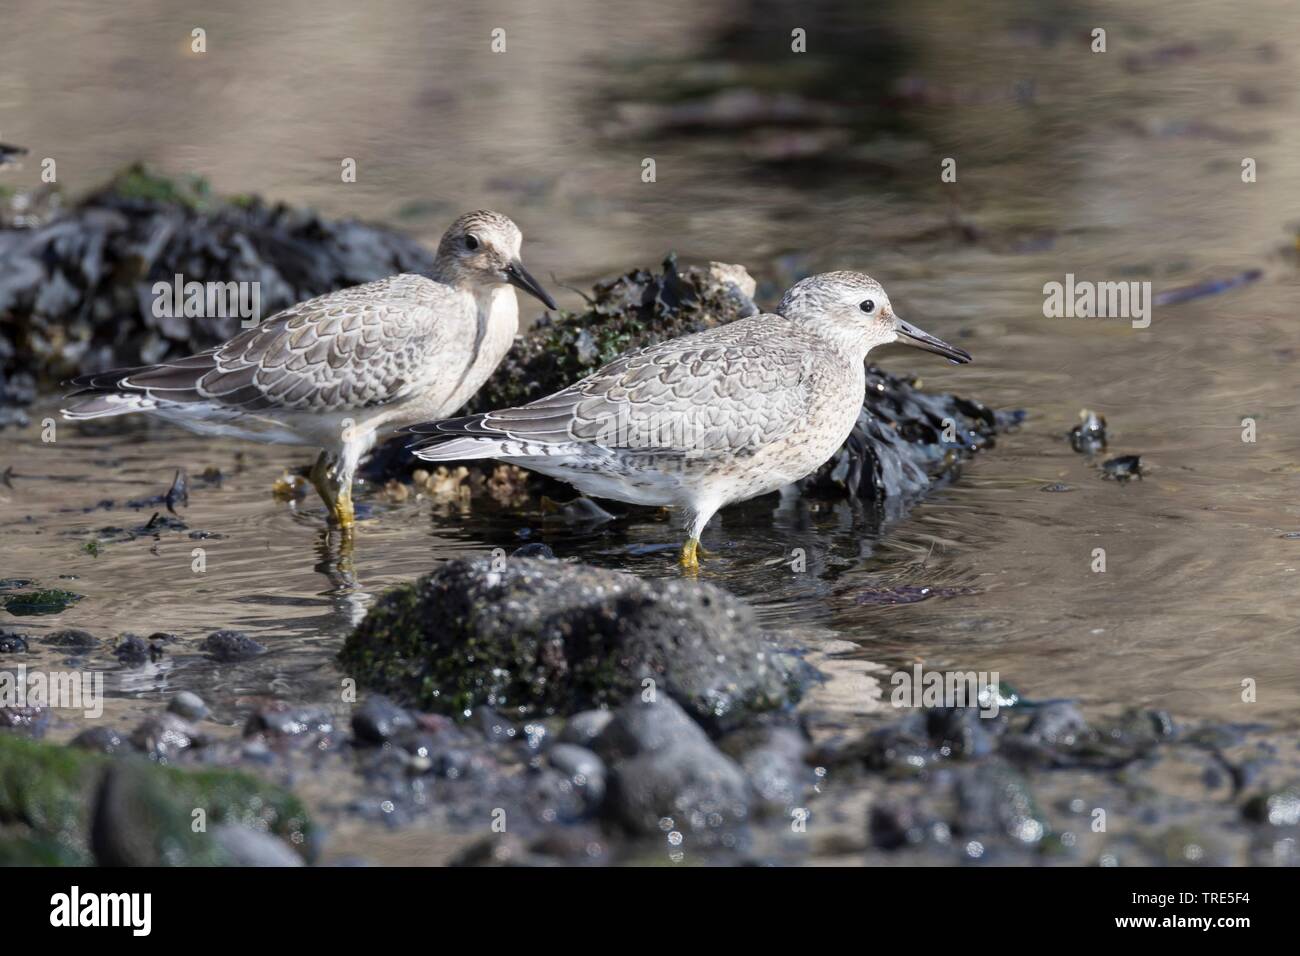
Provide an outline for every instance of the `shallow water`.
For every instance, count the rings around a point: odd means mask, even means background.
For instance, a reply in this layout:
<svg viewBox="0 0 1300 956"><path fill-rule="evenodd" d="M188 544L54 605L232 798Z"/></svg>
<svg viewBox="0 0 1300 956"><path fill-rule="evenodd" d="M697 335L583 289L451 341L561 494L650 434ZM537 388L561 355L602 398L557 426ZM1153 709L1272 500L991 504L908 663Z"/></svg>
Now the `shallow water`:
<svg viewBox="0 0 1300 956"><path fill-rule="evenodd" d="M606 130L610 101L652 97L637 71L682 60L684 72L746 77L753 64L717 67L729 27L750 21L750 5L577 3L565 15L487 5L460 19L394 3L381 15L306 15L307 7L208 11L209 60L186 54L190 18L131 1L94 13L64 1L8 16L0 48L0 137L59 157L60 180L77 192L134 158L209 176L220 192L259 192L336 214L386 220L432 239L456 210L490 204L521 222L529 267L574 308L573 287L677 251L686 259L740 261L762 280L760 305L796 270L862 267L883 281L904 316L975 353L976 364L955 368L906 349L881 350L872 360L997 407L1024 407L1029 419L898 523L874 530L842 502L770 497L726 510L707 531L704 575L758 604L766 621L856 642L862 662L997 672L1033 697L1161 706L1184 719L1267 721L1294 731L1300 695L1296 599L1300 563L1299 443L1295 233L1289 201L1300 186L1294 44L1300 12L1285 4L1152 3L1119 16L1068 3L1033 16L996 2L978 16L915 3L897 28L900 67L933 102L902 110L903 122L810 171L761 166L744 147L751 133L638 139ZM673 574L674 528L645 511L587 528L551 516L395 502L369 488L351 576L340 574L318 502L278 503L269 492L275 477L310 460L304 451L201 440L164 426L139 424L92 435L60 423L56 443L42 443L38 422L55 407L52 398L35 412L33 427L0 433L0 468L13 465L12 487L0 487L0 575L71 588L86 597L61 615L0 620L27 633L78 626L102 637L167 630L184 638L155 666L109 671L108 686L125 720L182 688L197 689L232 724L257 698L329 699L338 685L332 654L375 595L450 558L544 540L561 556L648 575ZM1073 275L1098 281L1151 280L1156 292L1258 267L1264 278L1228 293L1156 308L1150 329L1123 320L1044 318L1042 284ZM129 509L123 501L164 493L176 468L222 471L220 487L195 482L182 530L104 543L96 557L81 548L104 528L142 526L160 506ZM255 663L217 667L186 648L220 627L244 629L272 649ZM1085 406L1107 416L1112 444L1095 461L1074 452L1063 436ZM894 607L859 603L864 592L898 584L957 589L957 594ZM1140 453L1146 477L1123 484L1101 477L1100 458ZM509 54L487 54L487 34L499 18L509 24ZM1090 54L1087 30L1104 20L1112 51ZM974 242L944 228L952 211L983 231ZM359 157L359 182L338 184L338 156ZM958 184L939 183L941 157L958 157ZM639 181L644 155L657 158L658 182ZM1241 183L1245 156L1258 160L1259 182ZM32 185L37 162L0 182ZM789 569L793 548L807 549L808 573ZM1241 702L1243 679L1258 681L1258 703ZM1256 421L1258 441L1242 442L1243 418ZM58 660L34 641L32 664ZM1094 548L1106 549L1106 572L1093 572ZM69 14L58 32L46 17L59 7ZM192 570L194 547L205 549L206 571Z"/></svg>

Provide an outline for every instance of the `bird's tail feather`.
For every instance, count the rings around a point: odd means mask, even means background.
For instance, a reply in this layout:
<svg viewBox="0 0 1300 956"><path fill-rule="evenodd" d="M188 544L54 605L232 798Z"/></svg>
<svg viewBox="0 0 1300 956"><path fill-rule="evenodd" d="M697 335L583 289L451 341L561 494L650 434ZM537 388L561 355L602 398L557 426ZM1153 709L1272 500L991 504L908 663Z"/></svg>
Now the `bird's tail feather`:
<svg viewBox="0 0 1300 956"><path fill-rule="evenodd" d="M411 446L414 454L423 460L441 462L503 457L510 457L512 453L510 446L518 446L517 442L498 439L464 437L418 444Z"/></svg>
<svg viewBox="0 0 1300 956"><path fill-rule="evenodd" d="M430 461L454 461L489 458L512 459L547 457L572 445L570 441L541 441L523 438L492 422L494 412L447 419L411 426L406 432L420 437L407 447L419 458Z"/></svg>
<svg viewBox="0 0 1300 956"><path fill-rule="evenodd" d="M99 394L91 394L87 398L61 410L65 419L75 421L110 417L150 410L156 407L156 402L144 394L107 392Z"/></svg>

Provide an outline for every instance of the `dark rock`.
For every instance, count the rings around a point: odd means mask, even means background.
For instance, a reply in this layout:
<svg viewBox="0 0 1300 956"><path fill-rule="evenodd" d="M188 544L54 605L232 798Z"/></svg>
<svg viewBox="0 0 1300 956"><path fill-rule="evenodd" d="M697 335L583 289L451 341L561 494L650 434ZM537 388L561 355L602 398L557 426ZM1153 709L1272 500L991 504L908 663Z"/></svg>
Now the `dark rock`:
<svg viewBox="0 0 1300 956"><path fill-rule="evenodd" d="M1054 744L1073 745L1088 728L1086 720L1077 706L1068 702L1051 702L1036 707L1027 728L1027 733L1036 739Z"/></svg>
<svg viewBox="0 0 1300 956"><path fill-rule="evenodd" d="M533 542L522 546L511 553L511 558L524 558L547 559L552 560L556 558L555 554L549 546L540 542Z"/></svg>
<svg viewBox="0 0 1300 956"><path fill-rule="evenodd" d="M956 786L958 805L954 832L964 837L1001 833L1022 844L1031 845L1039 843L1048 833L1046 820L1034 801L1026 779L1012 769L991 763L982 763L961 771Z"/></svg>
<svg viewBox="0 0 1300 956"><path fill-rule="evenodd" d="M466 736L456 732L433 734L419 732L403 736L398 743L411 759L410 769L418 773L428 773L437 778L449 780L464 780L474 775L487 763L482 754L477 752Z"/></svg>
<svg viewBox="0 0 1300 956"><path fill-rule="evenodd" d="M1005 725L996 718L985 718L979 709L974 707L931 708L927 713L927 731L933 744L943 756L974 758L985 756L993 751L996 745L995 735Z"/></svg>
<svg viewBox="0 0 1300 956"><path fill-rule="evenodd" d="M76 629L66 629L52 633L43 639L44 643L74 651L84 651L97 647L100 643L98 639L88 632Z"/></svg>
<svg viewBox="0 0 1300 956"><path fill-rule="evenodd" d="M520 736L520 729L511 721L489 706L481 706L475 709L475 721L488 741L492 743L504 743L517 740Z"/></svg>
<svg viewBox="0 0 1300 956"><path fill-rule="evenodd" d="M48 708L34 705L0 705L0 731L11 731L34 738L43 737L51 718Z"/></svg>
<svg viewBox="0 0 1300 956"><path fill-rule="evenodd" d="M771 810L784 813L801 804L815 778L806 760L810 744L803 733L793 726L743 728L726 736L719 743L720 749L738 761L757 797Z"/></svg>
<svg viewBox="0 0 1300 956"><path fill-rule="evenodd" d="M583 711L568 717L558 737L559 742L575 744L587 748L607 725L614 715L611 710L602 710Z"/></svg>
<svg viewBox="0 0 1300 956"><path fill-rule="evenodd" d="M384 595L346 642L339 659L346 671L367 686L430 710L460 714L484 706L523 715L567 714L618 702L651 687L674 698L711 727L733 726L752 713L781 707L795 697L807 668L781 651L763 634L750 607L712 585L674 580L646 581L617 572L531 559L512 559L503 570L495 570L490 559L450 562L431 575Z"/></svg>
<svg viewBox="0 0 1300 956"><path fill-rule="evenodd" d="M113 651L113 656L125 666L141 666L151 660L151 647L141 637L132 634L122 635Z"/></svg>
<svg viewBox="0 0 1300 956"><path fill-rule="evenodd" d="M300 867L305 865L303 859L283 841L271 835L234 824L219 824L212 829L212 837L217 847L231 865L247 867Z"/></svg>
<svg viewBox="0 0 1300 956"><path fill-rule="evenodd" d="M29 648L27 636L6 630L0 630L0 654L7 653L16 653L27 652Z"/></svg>
<svg viewBox="0 0 1300 956"><path fill-rule="evenodd" d="M917 802L892 799L880 799L872 802L868 815L868 836L872 844L881 849L893 851L920 844L929 840L938 843L948 843L950 836L950 830L946 822L927 815Z"/></svg>
<svg viewBox="0 0 1300 956"><path fill-rule="evenodd" d="M714 746L702 729L670 698L662 696L654 703L644 703L638 698L618 710L609 725L595 743L595 750L610 763L610 778L604 813L635 834L654 835L675 831L696 836L709 843L723 832L744 825L749 818L751 795L743 770Z"/></svg>
<svg viewBox="0 0 1300 956"><path fill-rule="evenodd" d="M246 660L266 652L266 647L242 632L231 630L219 630L209 635L200 645L200 650L215 660L224 663Z"/></svg>
<svg viewBox="0 0 1300 956"><path fill-rule="evenodd" d="M1243 817L1251 822L1267 824L1277 827L1294 826L1300 825L1300 783L1294 783L1279 790L1254 795L1247 799L1242 808Z"/></svg>
<svg viewBox="0 0 1300 956"><path fill-rule="evenodd" d="M106 727L93 727L82 731L69 742L69 746L101 754L112 755L130 752L132 748L129 740L114 728Z"/></svg>
<svg viewBox="0 0 1300 956"><path fill-rule="evenodd" d="M245 737L260 734L282 737L294 737L306 734L328 734L333 732L335 723L333 714L324 708L314 707L298 707L280 700L250 715L245 725L244 732Z"/></svg>
<svg viewBox="0 0 1300 956"><path fill-rule="evenodd" d="M592 749L609 763L623 758L653 753L667 749L681 742L708 741L707 733L679 706L672 703L660 708L661 699L650 702L638 697L612 712L612 716L606 727L593 742Z"/></svg>
<svg viewBox="0 0 1300 956"><path fill-rule="evenodd" d="M1133 477L1142 478L1143 473L1140 456L1134 455L1127 455L1109 459L1103 463L1103 477L1123 482L1127 481Z"/></svg>
<svg viewBox="0 0 1300 956"><path fill-rule="evenodd" d="M133 730L130 739L133 746L153 758L164 762L172 760L182 751L194 746L202 746L205 740L192 724L175 714L165 712L147 717Z"/></svg>
<svg viewBox="0 0 1300 956"><path fill-rule="evenodd" d="M558 743L547 750L547 760L551 766L560 771L591 807L598 806L603 799L606 788L606 767L600 757L591 750L572 744Z"/></svg>
<svg viewBox="0 0 1300 956"><path fill-rule="evenodd" d="M406 711L392 703L389 699L381 695L372 695L365 700L352 717L352 729L357 738L370 743L381 744L385 743L400 733L415 728L416 722Z"/></svg>
<svg viewBox="0 0 1300 956"><path fill-rule="evenodd" d="M168 711L177 715L186 720L195 722L205 719L208 714L208 708L204 701L195 693L188 691L181 691L168 703Z"/></svg>

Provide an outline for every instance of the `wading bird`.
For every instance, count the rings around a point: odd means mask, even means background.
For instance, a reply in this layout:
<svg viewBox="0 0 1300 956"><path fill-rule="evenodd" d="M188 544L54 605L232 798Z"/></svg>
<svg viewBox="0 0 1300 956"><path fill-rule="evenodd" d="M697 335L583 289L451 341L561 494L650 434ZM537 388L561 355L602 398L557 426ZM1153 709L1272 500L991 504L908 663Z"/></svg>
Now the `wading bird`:
<svg viewBox="0 0 1300 956"><path fill-rule="evenodd" d="M859 272L834 272L803 279L786 293L776 311L631 351L560 392L518 407L414 426L411 431L424 437L411 445L418 457L432 462L490 458L511 462L570 483L585 494L633 504L667 507L677 513L686 536L679 560L684 568L697 569L700 533L717 510L728 504L756 497L803 478L829 459L848 437L863 406L866 356L872 348L897 341L935 352L958 364L971 361L970 354L918 329L896 316L880 283Z"/></svg>
<svg viewBox="0 0 1300 956"><path fill-rule="evenodd" d="M309 476L337 525L349 534L355 521L350 487L359 461L384 435L414 423L453 414L478 390L507 352L519 327L515 285L554 309L557 305L520 262L521 232L509 218L487 210L458 217L441 239L430 278L406 273L328 294L291 306L217 347L186 357L143 367L113 370L75 378L66 419L88 420L139 412L152 414L202 434L323 448Z"/></svg>

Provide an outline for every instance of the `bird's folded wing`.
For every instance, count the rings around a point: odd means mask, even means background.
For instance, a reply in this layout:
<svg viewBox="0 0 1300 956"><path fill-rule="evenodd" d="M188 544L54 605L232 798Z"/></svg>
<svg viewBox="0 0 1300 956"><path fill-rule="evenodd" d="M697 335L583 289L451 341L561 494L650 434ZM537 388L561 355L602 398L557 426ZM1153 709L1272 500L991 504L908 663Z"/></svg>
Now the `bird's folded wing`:
<svg viewBox="0 0 1300 956"><path fill-rule="evenodd" d="M457 356L446 354L450 340L448 310L458 307L448 290L442 309L437 294L446 287L412 276L399 276L321 296L290 307L215 349L146 368L87 376L72 381L84 391L137 391L159 401L219 403L224 406L254 410L273 408L320 412L381 405L420 391L440 367L453 366Z"/></svg>
<svg viewBox="0 0 1300 956"><path fill-rule="evenodd" d="M689 454L693 456L732 455L779 439L803 423L810 402L810 366L807 350L797 341L782 342L770 336L748 338L736 330L724 336L724 327L628 353L568 388L527 405L415 427L412 432L432 436L415 447L427 446L454 435L515 440L531 444L582 442L632 452Z"/></svg>

